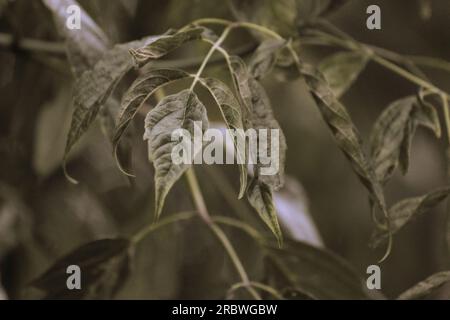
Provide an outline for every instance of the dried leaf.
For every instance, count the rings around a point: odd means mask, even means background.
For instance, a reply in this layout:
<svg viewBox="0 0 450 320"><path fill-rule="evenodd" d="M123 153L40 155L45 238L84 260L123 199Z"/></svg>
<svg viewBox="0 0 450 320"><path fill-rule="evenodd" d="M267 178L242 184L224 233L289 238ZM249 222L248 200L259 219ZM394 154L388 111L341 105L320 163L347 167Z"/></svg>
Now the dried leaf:
<svg viewBox="0 0 450 320"><path fill-rule="evenodd" d="M398 300L414 300L422 298L428 295L441 286L446 283L450 281L450 271L444 271L435 274L431 276L420 282L411 288L399 295Z"/></svg>
<svg viewBox="0 0 450 320"><path fill-rule="evenodd" d="M131 249L129 240L120 238L116 239L105 239L92 242L82 246L60 259L42 275L32 283L33 286L46 292L45 299L111 299L118 292L125 282L130 271ZM66 284L68 276L66 272L68 266L75 265L80 266L81 274L81 290L69 290Z"/></svg>
<svg viewBox="0 0 450 320"><path fill-rule="evenodd" d="M180 93L168 96L161 100L157 106L148 113L145 122L145 130L144 139L148 140L149 158L153 162L155 170L155 217L158 218L161 213L165 199L172 186L189 167L191 165L182 163L178 165L173 162L171 158L172 148L180 142L171 140L172 132L177 129L183 129L188 130L192 138L194 134L194 121L201 121L202 125L202 130L206 130L208 126L208 120L206 110L204 106L194 93L188 90L183 90ZM192 159L197 155L192 154Z"/></svg>
<svg viewBox="0 0 450 320"><path fill-rule="evenodd" d="M273 201L271 188L266 184L255 177L250 183L247 191L247 195L249 202L258 213L263 221L270 229L275 236L280 246L283 240L282 233L278 221L277 215Z"/></svg>
<svg viewBox="0 0 450 320"><path fill-rule="evenodd" d="M249 69L251 74L254 78L259 79L264 77L271 72L277 61L278 52L285 47L287 43L285 40L275 39L270 39L262 42L255 51L250 61L249 65Z"/></svg>
<svg viewBox="0 0 450 320"><path fill-rule="evenodd" d="M240 105L229 88L222 82L216 79L209 78L205 79L201 79L201 83L206 87L219 107L223 118L229 130L241 130L236 132L237 135L244 129L242 121L242 117ZM237 140L234 140L235 146L235 153L238 160L240 173L240 187L239 198L242 198L245 192L247 183L247 166L245 162L245 150L238 149Z"/></svg>
<svg viewBox="0 0 450 320"><path fill-rule="evenodd" d="M149 70L138 77L133 83L123 97L119 120L112 140L113 144L114 154L117 156L116 152L123 134L124 134L130 123L144 103L161 87L171 82L191 76L182 70L168 69L159 69L157 70ZM120 161L116 161L120 168L121 166Z"/></svg>
<svg viewBox="0 0 450 320"><path fill-rule="evenodd" d="M286 239L282 249L272 245L268 245L267 250L268 256L266 261L272 270L271 274L278 287L283 287L297 290L312 298L319 299L370 299L364 288L365 284L362 279L355 271L345 260L329 251L317 248L307 244Z"/></svg>
<svg viewBox="0 0 450 320"><path fill-rule="evenodd" d="M406 199L399 202L394 205L389 209L389 213L391 229L391 233L394 234L415 218L431 209L447 198L450 193L450 187L446 187L431 192L423 196ZM377 229L372 237L371 246L376 247L385 241L388 237L387 231L379 230Z"/></svg>
<svg viewBox="0 0 450 320"><path fill-rule="evenodd" d="M327 80L331 89L337 98L341 97L351 86L357 79L366 66L368 61L368 57L355 52L339 52L324 59L319 65L319 69Z"/></svg>
<svg viewBox="0 0 450 320"><path fill-rule="evenodd" d="M163 35L156 37L149 43L148 43L143 47L129 50L134 59L136 65L141 67L146 64L153 59L158 59L162 57L172 51L178 48L187 42L194 40L201 39L203 33L206 29L200 27L196 27L181 31L174 32L170 31Z"/></svg>

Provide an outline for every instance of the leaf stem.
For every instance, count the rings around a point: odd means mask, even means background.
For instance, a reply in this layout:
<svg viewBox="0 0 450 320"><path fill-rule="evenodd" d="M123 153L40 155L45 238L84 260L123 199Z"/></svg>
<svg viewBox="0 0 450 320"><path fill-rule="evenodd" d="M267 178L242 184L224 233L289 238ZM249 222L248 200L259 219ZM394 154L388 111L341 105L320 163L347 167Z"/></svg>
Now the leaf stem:
<svg viewBox="0 0 450 320"><path fill-rule="evenodd" d="M250 286L261 290L266 292L270 294L275 298L279 300L283 300L284 299L282 295L275 289L267 285L261 283L255 282L250 282ZM241 283L234 284L228 291L227 296L231 298L234 292L242 288L247 288L247 284L241 282Z"/></svg>
<svg viewBox="0 0 450 320"><path fill-rule="evenodd" d="M192 195L194 203L202 220L207 224L222 244L230 258L243 283L247 284L247 289L250 294L257 300L261 299L260 295L249 285L251 283L247 274L234 248L224 232L217 224L212 221L208 211L195 174L194 170L190 167L185 174L187 179L188 185Z"/></svg>

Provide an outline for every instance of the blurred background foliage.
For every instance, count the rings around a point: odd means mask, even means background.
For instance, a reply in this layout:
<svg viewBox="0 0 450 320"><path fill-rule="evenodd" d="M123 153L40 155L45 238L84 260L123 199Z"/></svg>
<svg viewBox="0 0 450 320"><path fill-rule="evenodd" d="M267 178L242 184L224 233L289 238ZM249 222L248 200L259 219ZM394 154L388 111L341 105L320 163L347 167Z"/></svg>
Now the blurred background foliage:
<svg viewBox="0 0 450 320"><path fill-rule="evenodd" d="M38 0L0 1L0 195L2 202L0 217L0 267L4 298L29 298L37 296L27 286L29 282L48 268L56 259L88 241L132 233L151 221L153 208L153 169L147 160L145 144L142 140L144 114L135 118L133 129L133 167L137 177L131 182L119 172L113 160L110 143L102 134L100 125L95 125L71 153L68 169L81 183L75 187L66 180L60 168L72 111L71 96L73 81L65 56L60 54L60 38L47 8ZM277 206L293 237L326 247L349 261L363 278L368 265L375 264L382 253L368 248L372 227L366 193L335 143L301 80L282 82L270 77L264 81L276 115L286 135L288 147L286 172L290 176L286 189L276 196ZM237 280L226 254L204 228L196 222L182 222L156 232L145 240L136 254L132 275L118 298L222 298L229 286ZM382 31L369 31L366 27L366 8L375 1L353 0L326 17L358 40L392 50L402 54L450 58L450 4L448 0L419 1L415 0L375 0L382 10ZM79 0L83 7L102 28L112 41L118 43L163 33L168 29L181 27L197 18L214 17L234 19L225 1L195 0ZM393 297L429 275L450 268L450 253L445 243L446 223L445 205L441 205L418 219L396 235L392 255L382 266L382 292L388 297ZM371 62L359 79L342 98L364 139L368 140L372 124L383 109L392 101L414 93L416 87ZM413 144L411 167L407 176L396 175L387 190L388 201L424 194L430 190L446 184L445 139L438 140L428 131L420 130ZM198 167L200 182L211 212L236 217L264 229L247 204L228 200L237 189L238 176L235 167ZM251 275L266 274L254 243L240 232L226 229ZM180 181L169 195L164 212L171 213L192 209L192 204L184 182ZM227 43L228 47L245 53L257 43L249 33L238 32ZM203 55L207 46L193 43L168 56L171 61ZM20 48L17 44L26 39L38 39L56 44L53 52ZM304 46L300 53L308 60L316 62L334 50ZM450 91L449 73L427 68L426 72L443 90ZM115 94L120 98L131 79L125 79ZM224 67L218 64L207 69L210 74L220 74ZM433 297L448 296L450 289L445 287ZM210 117L218 119L218 115L211 112Z"/></svg>

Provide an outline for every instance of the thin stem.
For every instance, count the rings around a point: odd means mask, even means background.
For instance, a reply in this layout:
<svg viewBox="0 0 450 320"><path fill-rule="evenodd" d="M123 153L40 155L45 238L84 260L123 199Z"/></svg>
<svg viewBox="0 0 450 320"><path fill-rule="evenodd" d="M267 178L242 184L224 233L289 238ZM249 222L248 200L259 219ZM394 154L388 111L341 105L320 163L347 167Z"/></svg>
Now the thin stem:
<svg viewBox="0 0 450 320"><path fill-rule="evenodd" d="M215 52L221 45L226 39L231 30L232 30L233 26L228 26L223 32L219 39L215 42L205 57L194 79L190 88L190 91L193 91L201 76L207 64L212 56Z"/></svg>
<svg viewBox="0 0 450 320"><path fill-rule="evenodd" d="M229 240L221 228L212 221L208 211L195 174L194 170L191 168L187 170L186 175L187 180L193 199L195 205L197 209L200 216L203 220L210 228L222 244L230 258L243 283L249 284L250 282L249 278L234 248ZM250 294L257 300L261 299L260 295L250 286L246 288Z"/></svg>
<svg viewBox="0 0 450 320"><path fill-rule="evenodd" d="M255 282L250 282L250 286L261 290L266 292L270 294L275 298L279 300L283 300L284 299L282 295L275 289L267 285L261 283ZM248 285L244 283L237 283L230 288L227 294L227 297L232 297L233 293L238 290L242 288L247 288Z"/></svg>
<svg viewBox="0 0 450 320"><path fill-rule="evenodd" d="M440 95L442 101L444 113L444 117L447 130L447 135L449 144L450 146L450 115L449 104L447 96L443 94Z"/></svg>

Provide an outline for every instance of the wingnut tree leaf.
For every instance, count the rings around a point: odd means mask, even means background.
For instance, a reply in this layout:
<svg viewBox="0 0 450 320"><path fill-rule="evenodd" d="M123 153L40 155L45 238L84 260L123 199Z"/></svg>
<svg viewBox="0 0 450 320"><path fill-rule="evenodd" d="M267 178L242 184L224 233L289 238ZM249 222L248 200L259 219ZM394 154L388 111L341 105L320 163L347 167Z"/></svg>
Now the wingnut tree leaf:
<svg viewBox="0 0 450 320"><path fill-rule="evenodd" d="M247 195L249 202L258 213L263 221L269 228L275 236L280 247L283 241L282 233L279 225L276 210L273 201L271 188L266 184L256 178L253 178L249 185L247 191Z"/></svg>
<svg viewBox="0 0 450 320"><path fill-rule="evenodd" d="M412 112L416 98L411 96L396 101L386 108L375 123L372 130L370 142L371 152L371 156L377 177L380 182L386 183L392 175L399 162L401 147L403 144L407 144L407 150L409 150L410 140L413 134L414 128L410 122ZM404 159L401 163L405 163Z"/></svg>
<svg viewBox="0 0 450 320"><path fill-rule="evenodd" d="M444 272L439 272L429 277L415 285L398 296L397 300L416 300L425 297L444 284L450 281L450 271L442 271Z"/></svg>
<svg viewBox="0 0 450 320"><path fill-rule="evenodd" d="M181 142L176 141L172 141L172 133L178 129L184 129L188 131L193 138L195 129L194 122L201 121L202 126L199 130L206 130L208 126L208 120L205 107L194 93L188 90L184 90L176 94L168 96L161 100L157 106L148 113L145 122L145 130L144 139L148 141L149 159L153 162L155 170L155 217L158 218L161 213L165 199L172 186L189 167L191 165L186 163L176 164L172 160L172 152L174 147ZM192 159L197 155L192 153Z"/></svg>
<svg viewBox="0 0 450 320"><path fill-rule="evenodd" d="M148 40L143 40L117 45L106 53L95 65L93 69L83 73L81 77L77 80L74 91L74 111L66 145L64 159L66 160L68 154L73 146L88 129L96 118L99 112L121 79L133 66L133 63L127 51L131 48L140 46ZM74 179L70 178L72 182L77 183Z"/></svg>
<svg viewBox="0 0 450 320"><path fill-rule="evenodd" d="M206 29L199 27L195 27L182 31L178 31L174 32L170 31L163 35L154 38L151 42L147 44L143 47L129 50L132 55L137 66L142 66L146 64L150 61L154 59L158 59L162 57L172 51L178 48L187 42L194 40L201 39L203 33Z"/></svg>
<svg viewBox="0 0 450 320"><path fill-rule="evenodd" d="M447 198L450 193L450 187L446 187L431 192L423 196L406 199L399 202L394 205L389 209L389 213L391 224L391 233L394 234L415 218L431 209ZM388 236L387 231L379 230L377 229L372 237L371 245L374 247L378 246L386 240Z"/></svg>
<svg viewBox="0 0 450 320"><path fill-rule="evenodd" d="M129 240L120 238L116 239L105 239L92 242L82 246L60 259L43 274L32 283L33 286L44 291L46 299L111 299L118 292L125 282L129 274L132 251ZM67 268L72 265L77 265L81 271L81 290L69 290L67 286L67 278L68 280Z"/></svg>
<svg viewBox="0 0 450 320"><path fill-rule="evenodd" d="M421 89L418 95L418 102L416 110L414 113L414 117L419 125L426 127L434 132L437 138L441 138L441 127L438 114L435 106L426 100L425 92Z"/></svg>
<svg viewBox="0 0 450 320"><path fill-rule="evenodd" d="M190 77L190 75L182 70L168 69L150 69L137 78L125 94L123 98L118 123L115 130L114 136L112 140L114 152L117 160L117 152L120 140L132 120L143 105L150 97L153 94L161 87L171 82L185 78ZM121 167L120 162L116 161L120 168Z"/></svg>
<svg viewBox="0 0 450 320"><path fill-rule="evenodd" d="M230 56L230 65L232 76L240 102L244 107L243 113L245 118L247 114L251 112L252 106L252 93L250 89L249 80L251 76L247 66L241 58L237 56Z"/></svg>
<svg viewBox="0 0 450 320"><path fill-rule="evenodd" d="M49 8L53 15L56 25L66 39L67 54L74 73L77 77L81 76L83 72L89 70L100 59L104 52L112 46L106 35L90 16L84 11L77 1L73 0L43 0L44 4ZM72 29L65 27L70 14L67 9L74 5L78 6L81 11L81 20L82 30Z"/></svg>
<svg viewBox="0 0 450 320"><path fill-rule="evenodd" d="M294 289L299 291L311 298L316 299L370 299L364 288L365 284L363 280L349 263L342 258L329 251L312 246L302 242L298 242L286 239L282 248L269 244L266 246L267 250L267 258L265 262L270 269L270 277L272 277L277 287Z"/></svg>
<svg viewBox="0 0 450 320"><path fill-rule="evenodd" d="M303 77L325 121L329 127L338 145L350 162L355 172L362 182L370 192L371 197L384 213L387 214L384 196L382 188L363 150L362 141L359 134L350 117L344 105L337 100L320 71L308 64L302 63L299 66L299 72Z"/></svg>
<svg viewBox="0 0 450 320"><path fill-rule="evenodd" d="M242 120L242 115L240 105L234 96L233 92L222 82L219 80L210 78L200 80L203 85L210 93L219 107L223 118L228 128L235 131L237 135L242 135L244 127ZM245 139L245 137L240 137L236 136L234 140L236 158L238 159L240 174L240 187L239 198L242 198L245 192L247 183L247 166L245 160L246 155L244 150L239 148L237 139L241 138Z"/></svg>
<svg viewBox="0 0 450 320"><path fill-rule="evenodd" d="M270 39L262 42L255 51L250 61L249 65L249 69L254 78L259 79L265 77L273 68L277 62L277 58L279 51L285 47L287 43L287 41L279 39Z"/></svg>
<svg viewBox="0 0 450 320"><path fill-rule="evenodd" d="M319 65L319 69L327 80L331 89L337 98L341 97L351 86L357 79L359 75L364 69L368 62L368 58L360 53L352 52L339 52L324 59Z"/></svg>

